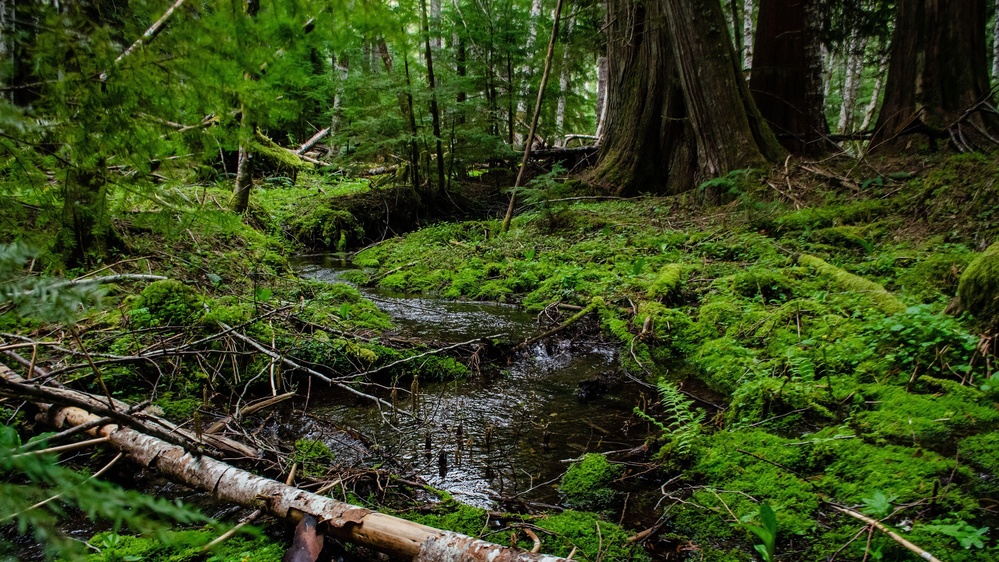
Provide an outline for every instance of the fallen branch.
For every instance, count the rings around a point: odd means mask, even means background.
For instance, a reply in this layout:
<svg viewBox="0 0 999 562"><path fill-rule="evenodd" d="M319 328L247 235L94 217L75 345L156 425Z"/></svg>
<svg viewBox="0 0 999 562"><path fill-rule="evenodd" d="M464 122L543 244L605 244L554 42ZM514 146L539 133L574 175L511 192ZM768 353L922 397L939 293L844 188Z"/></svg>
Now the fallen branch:
<svg viewBox="0 0 999 562"><path fill-rule="evenodd" d="M297 155L301 156L321 140L331 131L328 127L318 132L309 139L298 148L295 152Z"/></svg>
<svg viewBox="0 0 999 562"><path fill-rule="evenodd" d="M112 446L142 466L154 469L170 479L193 488L212 491L219 500L252 507L274 516L298 521L306 514L315 516L326 529L327 535L396 556L420 562L463 560L483 562L557 562L565 559L552 556L529 553L519 549L506 547L449 531L443 531L321 496L256 475L204 455L197 456L179 447L127 427L110 424L90 431L96 436L106 437ZM50 413L49 422L58 427L92 422L97 417L80 408L69 407Z"/></svg>
<svg viewBox="0 0 999 562"><path fill-rule="evenodd" d="M848 508L833 504L828 504L834 509L861 521L879 530L884 533L893 540L905 548L916 554L921 558L931 562L941 562L938 558L902 537L888 528L880 522L874 519Z"/></svg>
<svg viewBox="0 0 999 562"><path fill-rule="evenodd" d="M177 8L181 6L186 0L178 0L172 4L162 16L147 29L145 33L115 59L113 66L117 66L120 62L130 55L144 44L151 42L162 30L168 20ZM102 82L106 81L109 71L105 70L100 74L99 78Z"/></svg>
<svg viewBox="0 0 999 562"><path fill-rule="evenodd" d="M26 296L34 294L38 292L55 290L73 286L108 283L126 280L146 280L150 281L165 280L169 278L157 275L137 274L121 274L116 275L64 281L41 287L23 292L22 295Z"/></svg>
<svg viewBox="0 0 999 562"><path fill-rule="evenodd" d="M536 342L551 336L564 330L571 326L596 309L603 303L602 299L594 298L591 303L558 326L532 338L526 340L517 347L524 348Z"/></svg>
<svg viewBox="0 0 999 562"><path fill-rule="evenodd" d="M290 392L281 395L269 397L265 399L254 402L239 410L234 414L216 422L203 432L206 434L213 434L217 433L229 422L234 420L238 421L245 416L257 411L280 403L292 398L297 394L294 392Z"/></svg>
<svg viewBox="0 0 999 562"><path fill-rule="evenodd" d="M357 376L365 376L370 375L387 370L400 364L415 360L419 358L464 346L505 336L507 334L496 334L477 338L463 342L450 345L445 347L427 351L419 354L407 357L377 368L373 370L361 373Z"/></svg>
<svg viewBox="0 0 999 562"><path fill-rule="evenodd" d="M373 401L380 406L385 406L392 410L392 404L384 400L360 391L353 388L348 385L333 379L319 372L304 366L267 348L258 342L232 329L224 323L220 323L220 325L238 339L242 340L262 353L293 368L304 371L311 376L329 384L336 386L353 394Z"/></svg>

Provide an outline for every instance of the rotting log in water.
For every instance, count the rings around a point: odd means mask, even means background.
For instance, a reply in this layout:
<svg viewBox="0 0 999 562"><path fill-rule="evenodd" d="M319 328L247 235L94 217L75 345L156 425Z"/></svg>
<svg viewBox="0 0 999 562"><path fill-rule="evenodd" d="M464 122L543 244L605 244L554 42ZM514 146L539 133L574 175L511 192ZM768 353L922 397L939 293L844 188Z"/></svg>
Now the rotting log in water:
<svg viewBox="0 0 999 562"><path fill-rule="evenodd" d="M331 499L262 477L209 457L192 453L179 446L124 426L109 423L88 430L91 435L108 438L108 443L134 461L184 485L212 493L217 499L255 508L274 516L297 521L307 514L315 515L328 536L377 550L395 557L421 562L440 562L458 560L489 562L558 562L566 559L503 546L453 532L440 530ZM45 413L39 414L40 420L57 428L91 423L101 417L74 406L60 408L40 405ZM1 369L0 376L11 383L22 384L26 381L7 369Z"/></svg>

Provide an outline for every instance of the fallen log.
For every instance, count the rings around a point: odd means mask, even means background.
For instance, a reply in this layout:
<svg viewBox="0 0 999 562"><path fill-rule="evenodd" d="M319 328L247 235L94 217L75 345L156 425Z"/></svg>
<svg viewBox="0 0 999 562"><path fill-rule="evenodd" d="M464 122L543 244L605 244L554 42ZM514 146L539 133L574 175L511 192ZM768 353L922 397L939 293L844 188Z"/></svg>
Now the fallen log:
<svg viewBox="0 0 999 562"><path fill-rule="evenodd" d="M437 529L317 495L246 471L204 455L193 454L182 447L124 426L110 423L90 429L88 433L96 437L105 438L109 444L132 460L177 482L193 488L211 492L220 500L258 509L273 516L298 521L308 514L316 517L326 535L416 562L440 562L458 560L477 562L557 562L565 559L495 544L457 533ZM93 423L101 418L75 405L59 409L40 403L43 413L38 415L41 421L57 428ZM26 381L7 369L1 374L9 383L22 384Z"/></svg>

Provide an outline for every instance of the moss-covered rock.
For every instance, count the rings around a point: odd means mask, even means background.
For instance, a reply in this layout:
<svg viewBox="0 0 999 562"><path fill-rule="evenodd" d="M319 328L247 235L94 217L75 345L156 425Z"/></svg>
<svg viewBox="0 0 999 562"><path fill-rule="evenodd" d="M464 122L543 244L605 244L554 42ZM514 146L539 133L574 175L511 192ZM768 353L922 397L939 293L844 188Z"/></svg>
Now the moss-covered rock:
<svg viewBox="0 0 999 562"><path fill-rule="evenodd" d="M961 306L981 321L990 325L995 325L999 320L999 242L996 242L969 264L960 278L958 288L958 295Z"/></svg>

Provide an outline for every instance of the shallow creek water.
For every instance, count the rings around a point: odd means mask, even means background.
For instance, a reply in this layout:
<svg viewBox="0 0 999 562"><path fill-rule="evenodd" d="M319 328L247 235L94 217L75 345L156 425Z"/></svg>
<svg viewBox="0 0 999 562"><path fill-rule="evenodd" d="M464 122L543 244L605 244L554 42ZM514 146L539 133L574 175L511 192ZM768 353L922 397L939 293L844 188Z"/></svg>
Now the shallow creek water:
<svg viewBox="0 0 999 562"><path fill-rule="evenodd" d="M604 452L640 446L646 435L643 427L634 427L632 409L641 399L641 389L634 384L612 383L608 392L599 391L584 400L580 397L580 383L617 372L616 346L598 340L578 341L555 339L512 354L503 366L481 366L481 372L469 379L442 383L421 383L419 420L397 415L393 423L391 414L336 391L316 393L315 386L309 408L311 420L296 429L311 438L322 438L340 455L361 455L361 449L322 431L323 421L356 430L373 442L379 453L414 467L423 479L464 502L481 507L495 507L495 498L517 496L531 501L553 503L559 499L553 485L568 466L567 461L588 452ZM457 302L422 296L403 296L361 286L360 291L394 319L397 335L424 340L431 347L502 333L501 341L522 341L543 331L535 317L515 306L493 303ZM336 283L346 266L335 257L301 257L294 264L300 276ZM447 470L441 468L441 457L446 456ZM407 393L405 409L410 407Z"/></svg>

